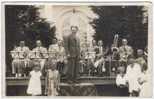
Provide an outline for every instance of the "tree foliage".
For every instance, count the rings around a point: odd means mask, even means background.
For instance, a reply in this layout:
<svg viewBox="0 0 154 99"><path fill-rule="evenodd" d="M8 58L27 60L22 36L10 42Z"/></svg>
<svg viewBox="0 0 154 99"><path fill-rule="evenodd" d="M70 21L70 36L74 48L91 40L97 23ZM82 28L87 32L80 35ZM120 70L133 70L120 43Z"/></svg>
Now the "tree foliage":
<svg viewBox="0 0 154 99"><path fill-rule="evenodd" d="M134 49L140 48L144 49L147 44L148 30L147 20L144 24L142 20L146 17L142 14L146 12L143 11L143 6L91 6L92 10L100 17L97 19L96 19L91 23L97 33L93 37L97 40L103 40L105 46L111 46L115 34L119 34L120 38L119 45L121 44L121 39L123 38L127 38L129 42L130 45L133 46Z"/></svg>
<svg viewBox="0 0 154 99"><path fill-rule="evenodd" d="M44 19L39 17L39 15L38 8L34 6L28 5L6 5L5 8L5 25L6 37L5 35L6 41L6 64L10 66L11 57L9 51L13 49L14 45L18 45L20 40L24 40L26 42L26 46L30 47L30 49L34 48L36 45L35 46L35 41L38 39L42 41L43 42L43 46L48 47L48 45L52 43L52 38L56 37L55 36L54 31L55 33L55 27L53 28L51 28L49 23Z"/></svg>

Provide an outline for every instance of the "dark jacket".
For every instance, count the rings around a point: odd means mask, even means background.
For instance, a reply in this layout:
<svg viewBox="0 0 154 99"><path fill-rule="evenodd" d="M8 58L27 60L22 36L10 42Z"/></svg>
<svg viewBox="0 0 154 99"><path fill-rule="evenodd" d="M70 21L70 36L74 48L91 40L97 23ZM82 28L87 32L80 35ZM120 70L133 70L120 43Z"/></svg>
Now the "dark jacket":
<svg viewBox="0 0 154 99"><path fill-rule="evenodd" d="M70 55L70 57L79 57L80 55L80 41L78 37L76 36L70 35L64 38L64 43L66 54L66 55Z"/></svg>

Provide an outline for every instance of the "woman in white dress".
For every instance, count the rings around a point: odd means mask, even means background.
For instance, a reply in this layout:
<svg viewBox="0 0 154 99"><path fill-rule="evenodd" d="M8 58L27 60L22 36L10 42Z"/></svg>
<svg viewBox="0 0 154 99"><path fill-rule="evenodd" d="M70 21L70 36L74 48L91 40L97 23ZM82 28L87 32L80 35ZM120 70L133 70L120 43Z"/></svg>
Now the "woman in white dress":
<svg viewBox="0 0 154 99"><path fill-rule="evenodd" d="M28 86L27 93L28 94L33 96L40 95L42 94L41 85L41 78L40 80L41 74L42 76L40 69L41 71L41 66L40 68L39 64L35 64L34 68L33 69L30 73L30 78Z"/></svg>

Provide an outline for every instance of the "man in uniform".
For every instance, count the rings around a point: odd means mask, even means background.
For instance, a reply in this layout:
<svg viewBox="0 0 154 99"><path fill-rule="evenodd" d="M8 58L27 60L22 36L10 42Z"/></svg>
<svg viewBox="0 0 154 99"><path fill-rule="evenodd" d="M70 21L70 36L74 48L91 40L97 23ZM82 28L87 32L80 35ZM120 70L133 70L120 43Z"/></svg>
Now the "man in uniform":
<svg viewBox="0 0 154 99"><path fill-rule="evenodd" d="M119 47L120 61L125 61L126 63L127 59L128 56L133 54L133 50L131 46L127 45L128 42L127 39L122 39L122 46Z"/></svg>
<svg viewBox="0 0 154 99"><path fill-rule="evenodd" d="M68 62L67 77L69 81L70 79L71 84L73 80L75 83L76 81L76 79L78 75L79 70L77 69L79 69L79 65L80 51L80 41L76 34L77 34L78 30L78 27L76 26L71 26L71 34L66 38L65 39L65 43L64 41L65 47L65 49Z"/></svg>
<svg viewBox="0 0 154 99"><path fill-rule="evenodd" d="M18 62L17 60L15 65L14 63L12 64L17 66L14 67L18 67L15 69L17 69L16 73L17 71L16 77L22 77L20 76L24 75L24 70L27 64L28 60L27 60L29 52L29 48L26 46L25 45L25 41L20 41L19 48L18 46L15 50L14 48L15 53L14 54L16 53L16 57L18 60Z"/></svg>
<svg viewBox="0 0 154 99"><path fill-rule="evenodd" d="M42 42L39 40L37 40L36 43L36 49L35 47L32 51L32 58L35 58L33 59L40 62L41 70L44 68L44 63L45 65L46 58L48 58L47 49L46 48L42 46Z"/></svg>

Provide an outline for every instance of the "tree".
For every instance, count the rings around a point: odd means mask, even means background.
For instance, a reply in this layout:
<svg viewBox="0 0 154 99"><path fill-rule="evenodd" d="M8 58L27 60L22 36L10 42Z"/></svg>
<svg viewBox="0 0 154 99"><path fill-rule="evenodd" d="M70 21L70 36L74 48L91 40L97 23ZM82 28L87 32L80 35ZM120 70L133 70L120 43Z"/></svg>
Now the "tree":
<svg viewBox="0 0 154 99"><path fill-rule="evenodd" d="M96 13L99 17L99 18L94 20L91 24L95 29L96 33L93 37L97 40L103 40L105 46L109 45L110 47L113 42L113 39L115 34L119 34L120 38L120 42L118 43L121 43L121 39L123 38L127 38L129 42L130 45L135 49L139 48L144 49L147 44L148 31L147 26L148 28L147 21L144 24L143 21L144 17L143 13L145 13L143 10L143 6L93 6L91 7L95 14Z"/></svg>
<svg viewBox="0 0 154 99"><path fill-rule="evenodd" d="M34 6L28 5L6 5L5 8L5 20L6 42L6 63L7 71L9 72L11 69L11 59L12 61L10 54L10 50L12 50L14 46L14 45L18 45L20 40L24 40L25 41L27 46L31 49L35 47L35 41L38 39L42 41L44 46L47 47L52 43L52 40L55 36L55 27L51 28L49 23L44 19L39 17L39 15L38 8Z"/></svg>

